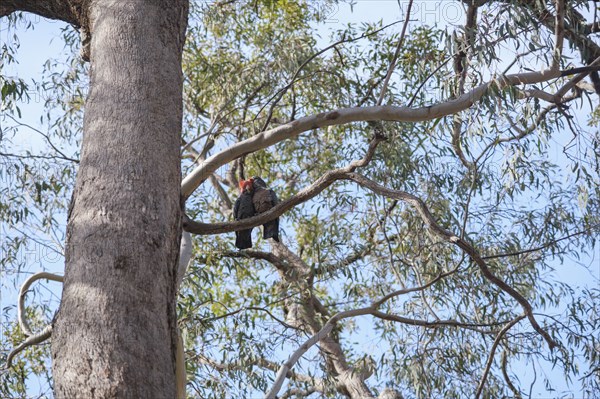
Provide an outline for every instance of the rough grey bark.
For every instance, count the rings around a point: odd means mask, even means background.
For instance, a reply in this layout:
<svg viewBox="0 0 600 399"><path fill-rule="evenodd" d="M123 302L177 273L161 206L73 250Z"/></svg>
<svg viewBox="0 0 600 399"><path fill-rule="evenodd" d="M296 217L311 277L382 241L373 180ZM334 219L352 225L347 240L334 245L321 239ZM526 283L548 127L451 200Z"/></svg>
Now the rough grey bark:
<svg viewBox="0 0 600 399"><path fill-rule="evenodd" d="M33 13L49 19L55 19L64 21L78 27L82 24L82 19L83 4L86 0L2 0L0 7L0 17L8 15L16 11L21 11Z"/></svg>
<svg viewBox="0 0 600 399"><path fill-rule="evenodd" d="M67 231L65 280L61 305L52 337L53 372L56 398L174 398L176 327L175 304L176 274L180 227L180 161L179 156L182 108L181 56L187 15L187 1L98 1L85 4L91 39L90 91L85 106L84 131L81 158Z"/></svg>

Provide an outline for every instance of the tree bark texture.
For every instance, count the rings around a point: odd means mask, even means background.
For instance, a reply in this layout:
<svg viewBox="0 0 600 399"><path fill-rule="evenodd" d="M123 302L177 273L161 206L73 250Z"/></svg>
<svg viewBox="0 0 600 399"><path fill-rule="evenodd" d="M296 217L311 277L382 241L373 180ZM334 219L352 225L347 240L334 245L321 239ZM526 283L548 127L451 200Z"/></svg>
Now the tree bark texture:
<svg viewBox="0 0 600 399"><path fill-rule="evenodd" d="M180 233L180 137L182 118L182 86L181 57L187 18L187 1L179 0L92 1L86 3L91 39L90 91L86 100L81 160L67 230L65 278L62 300L52 337L53 372L56 398L174 398L176 329L175 302L177 261Z"/></svg>

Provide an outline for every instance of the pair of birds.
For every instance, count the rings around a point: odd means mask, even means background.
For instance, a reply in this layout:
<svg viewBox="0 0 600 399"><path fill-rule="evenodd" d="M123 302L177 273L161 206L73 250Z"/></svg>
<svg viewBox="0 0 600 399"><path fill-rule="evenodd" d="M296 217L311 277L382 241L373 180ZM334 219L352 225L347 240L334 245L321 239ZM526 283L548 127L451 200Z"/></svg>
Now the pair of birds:
<svg viewBox="0 0 600 399"><path fill-rule="evenodd" d="M246 180L240 180L239 185L240 195L235 203L233 213L235 220L245 219L267 211L277 204L278 200L274 190L267 188L266 184L262 178L256 176ZM279 219L277 218L268 222L263 225L263 239L272 238L276 241L279 241ZM236 247L240 249L252 248L252 239L251 235L252 229L236 231Z"/></svg>

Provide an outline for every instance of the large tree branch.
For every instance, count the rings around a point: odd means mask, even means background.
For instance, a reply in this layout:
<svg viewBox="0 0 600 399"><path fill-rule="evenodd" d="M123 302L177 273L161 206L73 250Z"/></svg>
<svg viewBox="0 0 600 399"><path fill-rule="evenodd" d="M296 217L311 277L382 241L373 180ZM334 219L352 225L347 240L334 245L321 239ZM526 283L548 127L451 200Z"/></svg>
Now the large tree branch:
<svg viewBox="0 0 600 399"><path fill-rule="evenodd" d="M82 25L82 11L84 0L3 0L0 6L0 17L7 16L15 12L21 11L33 13L46 18L63 21L78 27Z"/></svg>
<svg viewBox="0 0 600 399"><path fill-rule="evenodd" d="M488 91L492 87L503 89L510 86L532 84L548 81L561 76L561 71L555 70L545 70L541 71L507 75L476 87L455 99L434 105L417 108L390 106L379 106L344 108L305 117L260 133L243 141L237 143L210 157L200 166L195 169L182 180L182 193L185 199L215 171L220 167L243 155L263 149L287 139L293 138L304 132L314 129L329 126L362 121L379 121L418 122L430 120L457 113L470 107L481 99Z"/></svg>

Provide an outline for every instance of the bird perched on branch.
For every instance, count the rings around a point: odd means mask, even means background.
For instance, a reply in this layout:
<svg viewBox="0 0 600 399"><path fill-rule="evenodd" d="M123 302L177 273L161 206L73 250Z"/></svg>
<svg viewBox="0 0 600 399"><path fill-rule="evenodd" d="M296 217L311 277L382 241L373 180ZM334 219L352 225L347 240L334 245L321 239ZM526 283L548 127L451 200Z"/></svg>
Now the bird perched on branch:
<svg viewBox="0 0 600 399"><path fill-rule="evenodd" d="M253 203L253 179L239 181L239 185L240 195L234 205L233 214L236 221L254 216L256 212ZM240 249L252 248L252 238L251 236L252 228L246 230L236 231L236 239L235 246Z"/></svg>
<svg viewBox="0 0 600 399"><path fill-rule="evenodd" d="M277 204L278 200L277 196L273 190L268 188L266 184L262 178L256 176L252 178L254 191L253 200L254 207L257 213L262 213L267 211ZM279 243L279 217L273 220L268 222L263 225L263 239L272 238Z"/></svg>

